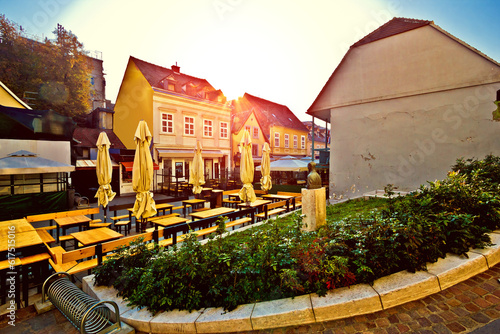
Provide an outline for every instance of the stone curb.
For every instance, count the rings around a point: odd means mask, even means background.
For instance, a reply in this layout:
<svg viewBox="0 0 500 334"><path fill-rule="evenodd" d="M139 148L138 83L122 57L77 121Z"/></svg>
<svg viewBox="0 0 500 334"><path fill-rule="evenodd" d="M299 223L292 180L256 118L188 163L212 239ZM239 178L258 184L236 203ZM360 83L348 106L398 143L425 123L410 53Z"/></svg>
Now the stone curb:
<svg viewBox="0 0 500 334"><path fill-rule="evenodd" d="M252 304L241 305L231 312L226 312L221 308L210 308L191 312L178 310L151 315L147 310L128 307L121 297L117 297L117 291L113 288L94 286L93 281L94 275L84 277L82 287L84 292L100 300L113 300L119 305L121 320L139 331L151 333L177 332L190 333L204 333L246 331L286 327L341 319L375 312L420 299L443 290L487 270L500 262L500 229L489 235L494 246L486 249L474 249L467 254L468 258L450 254L445 258L428 265L428 270L414 273L403 271L376 280L373 285L363 284L328 291L326 296L321 297L315 294L311 294L290 298Z"/></svg>

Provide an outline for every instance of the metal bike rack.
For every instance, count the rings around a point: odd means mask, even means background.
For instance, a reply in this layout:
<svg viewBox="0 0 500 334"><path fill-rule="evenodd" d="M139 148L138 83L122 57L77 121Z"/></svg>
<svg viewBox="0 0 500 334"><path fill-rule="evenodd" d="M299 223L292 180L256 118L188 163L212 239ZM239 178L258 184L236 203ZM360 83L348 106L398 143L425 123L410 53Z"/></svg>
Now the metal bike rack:
<svg viewBox="0 0 500 334"><path fill-rule="evenodd" d="M58 310L79 330L81 334L104 334L121 328L120 315L117 304L113 301L100 301L91 297L76 286L70 279L70 275L65 272L57 272L46 279L42 287L42 302L46 302L46 296ZM110 304L114 307L116 318L116 323L111 322L111 311L105 304ZM57 276L63 276L57 278L51 283L48 281ZM47 291L46 291L46 284L48 284Z"/></svg>

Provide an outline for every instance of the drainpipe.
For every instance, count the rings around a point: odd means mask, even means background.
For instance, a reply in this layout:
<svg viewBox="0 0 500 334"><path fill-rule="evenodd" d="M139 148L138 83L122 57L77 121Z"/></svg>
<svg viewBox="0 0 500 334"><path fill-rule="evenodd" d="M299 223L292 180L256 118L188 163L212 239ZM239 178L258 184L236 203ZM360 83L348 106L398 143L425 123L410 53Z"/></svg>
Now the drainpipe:
<svg viewBox="0 0 500 334"><path fill-rule="evenodd" d="M312 131L311 135L312 139L312 148L311 161L314 161L315 156L314 147L314 115L312 118Z"/></svg>

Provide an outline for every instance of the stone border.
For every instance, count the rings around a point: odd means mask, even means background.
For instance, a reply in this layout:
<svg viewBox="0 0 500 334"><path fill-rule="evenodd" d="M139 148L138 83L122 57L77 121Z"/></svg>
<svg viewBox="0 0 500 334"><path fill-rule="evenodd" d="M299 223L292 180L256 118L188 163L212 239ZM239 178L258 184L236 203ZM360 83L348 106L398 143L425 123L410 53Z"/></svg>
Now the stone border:
<svg viewBox="0 0 500 334"><path fill-rule="evenodd" d="M243 305L230 312L226 312L221 308L209 308L191 312L175 310L152 315L145 308L139 309L128 307L123 299L117 296L117 291L113 288L94 286L93 281L94 274L83 278L83 291L100 300L113 300L119 305L121 320L137 330L149 333L179 332L188 333L204 333L246 331L286 327L340 319L376 312L419 299L446 289L451 286L468 279L487 270L500 262L500 229L490 235L493 246L486 249L475 249L467 253L469 258L448 254L446 258L427 266L428 270L414 273L403 271L376 280L373 285L360 284L328 291L326 296L321 297L315 294L302 295L297 297Z"/></svg>

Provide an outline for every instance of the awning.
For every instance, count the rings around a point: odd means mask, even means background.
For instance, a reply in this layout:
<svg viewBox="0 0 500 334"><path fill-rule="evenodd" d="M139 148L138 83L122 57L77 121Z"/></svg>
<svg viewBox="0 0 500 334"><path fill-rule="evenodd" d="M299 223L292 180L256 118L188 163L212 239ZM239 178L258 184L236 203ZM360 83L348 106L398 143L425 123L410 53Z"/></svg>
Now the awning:
<svg viewBox="0 0 500 334"><path fill-rule="evenodd" d="M194 156L194 149L178 149L180 150L172 149L157 149L159 156L160 157L164 158L168 157L183 158L193 158ZM223 151L217 150L207 150L203 149L202 152L202 157L205 158L210 158L223 157L224 155Z"/></svg>
<svg viewBox="0 0 500 334"><path fill-rule="evenodd" d="M133 170L133 161L129 161L131 162L120 162L120 164L121 164L125 167L125 171L130 172ZM153 163L154 170L159 170L159 165L154 162Z"/></svg>
<svg viewBox="0 0 500 334"><path fill-rule="evenodd" d="M71 172L75 170L74 166L43 158L37 156L37 154L25 150L21 150L10 154L6 157L0 159L0 175L9 175L32 174L54 173L61 172Z"/></svg>
<svg viewBox="0 0 500 334"><path fill-rule="evenodd" d="M76 165L75 166L77 170L94 169L96 168L96 160L84 159L80 159L76 161ZM113 168L118 168L119 166L116 162L112 161L111 162Z"/></svg>

